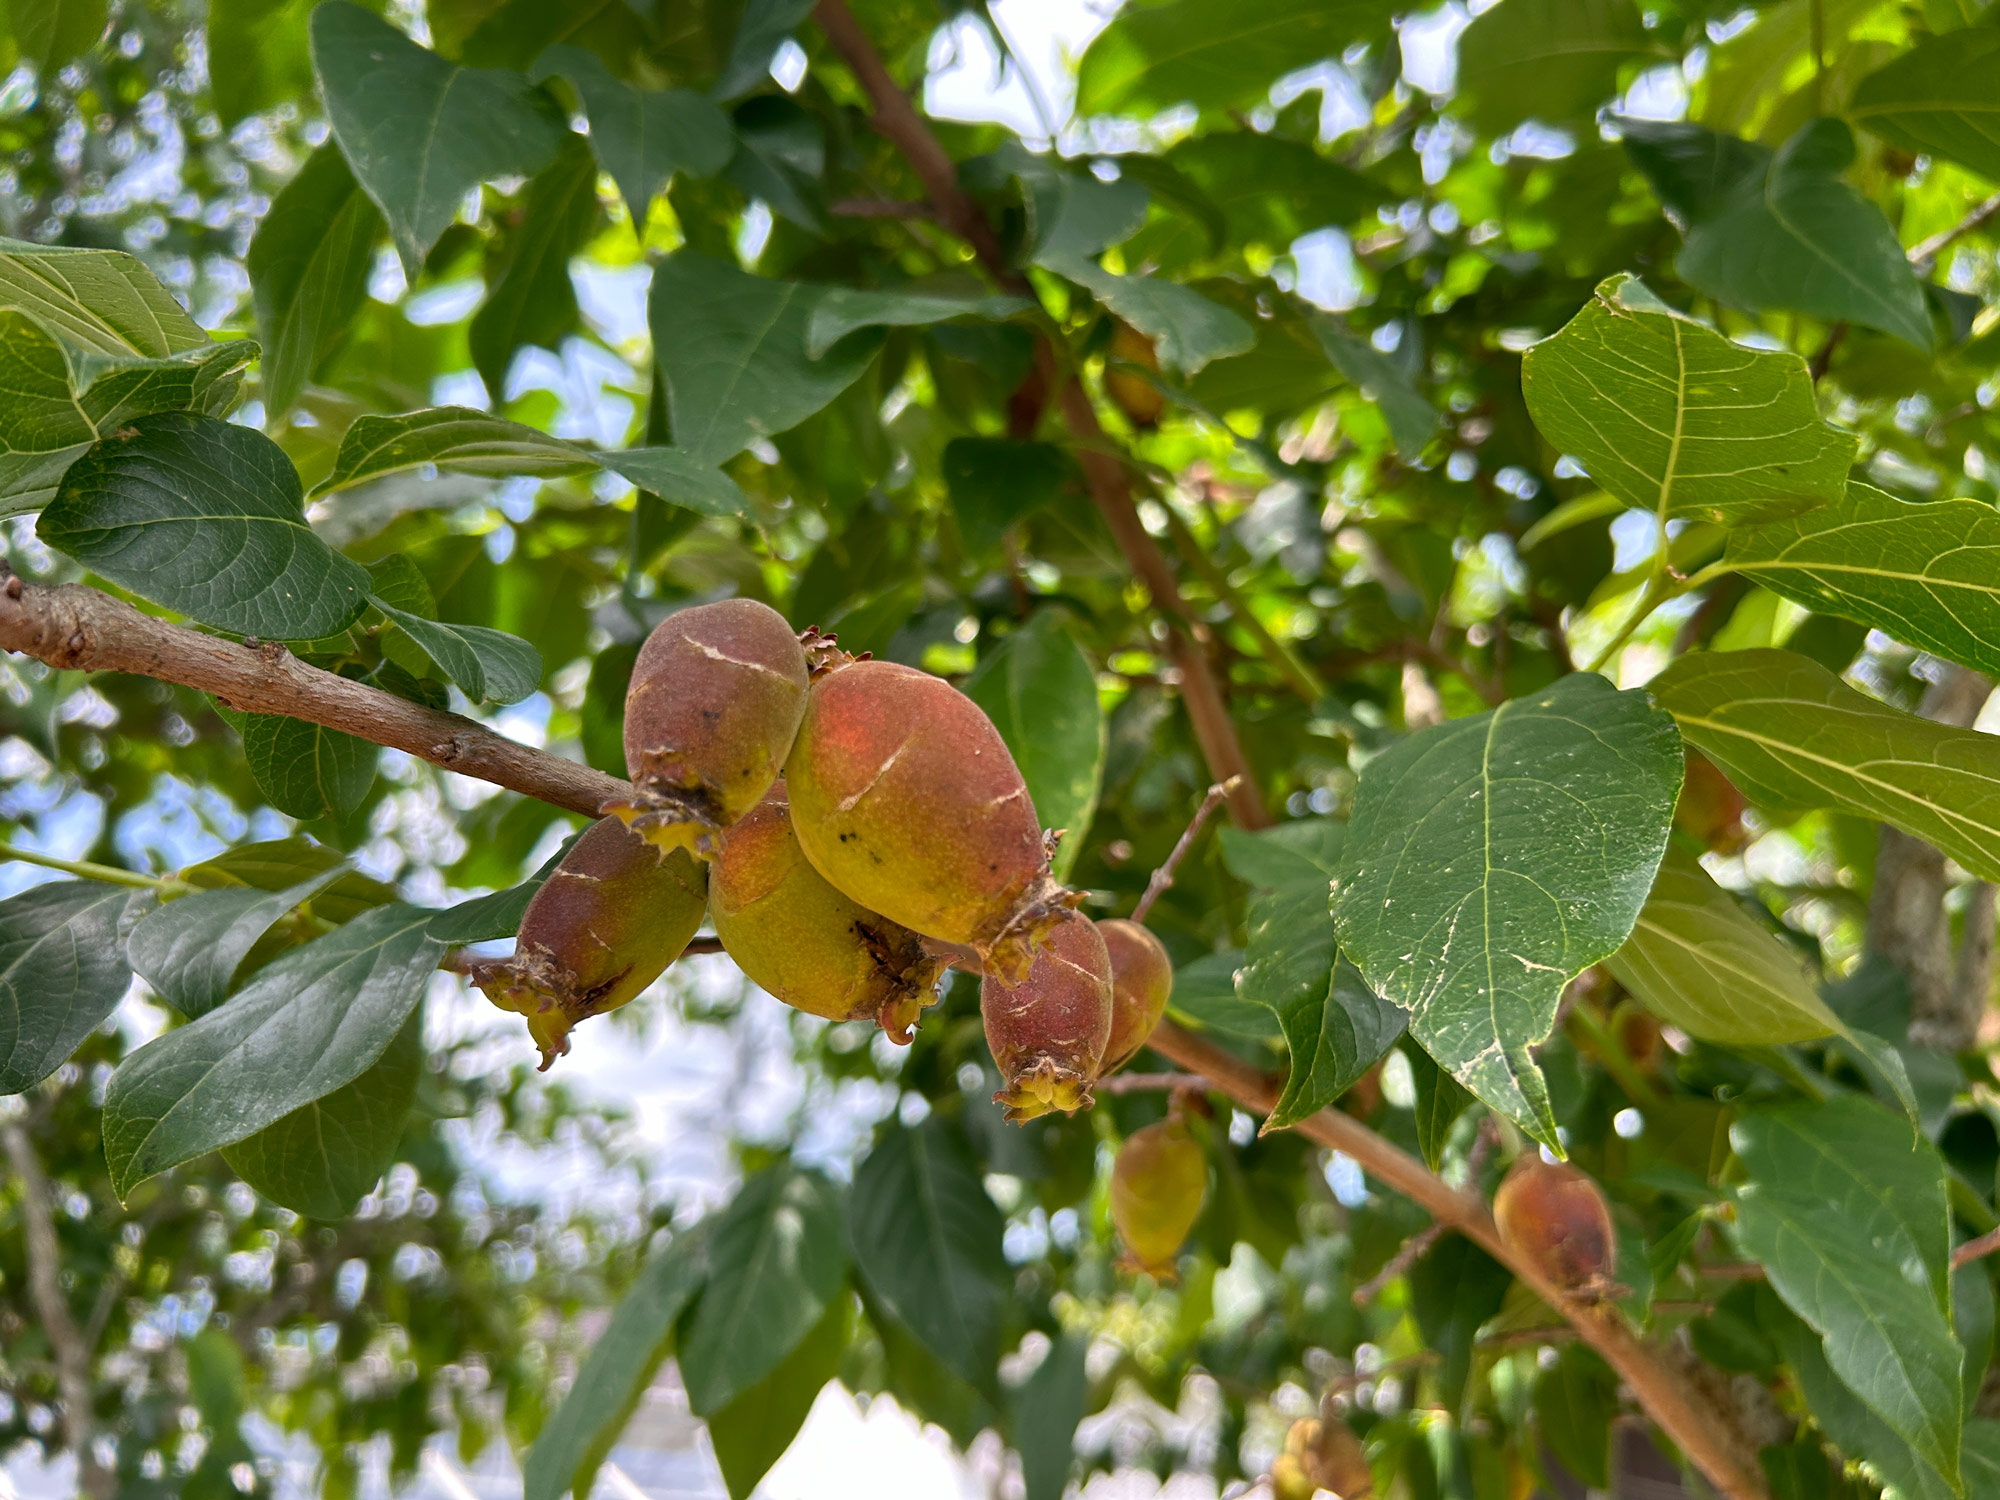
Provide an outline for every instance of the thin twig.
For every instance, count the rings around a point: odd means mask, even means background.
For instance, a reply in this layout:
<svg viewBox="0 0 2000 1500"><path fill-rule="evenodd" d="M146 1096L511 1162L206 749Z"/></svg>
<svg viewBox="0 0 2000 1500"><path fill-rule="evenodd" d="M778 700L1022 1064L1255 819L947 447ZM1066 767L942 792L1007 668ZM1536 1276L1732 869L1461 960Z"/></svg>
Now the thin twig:
<svg viewBox="0 0 2000 1500"><path fill-rule="evenodd" d="M1358 1307L1371 1304L1389 1284L1406 1274L1448 1230L1448 1225L1435 1219L1431 1224L1408 1238L1374 1276L1353 1290L1352 1301Z"/></svg>
<svg viewBox="0 0 2000 1500"><path fill-rule="evenodd" d="M1172 886L1177 868L1213 811L1235 788L1236 777L1211 786L1183 833L1163 863L1153 873L1131 916L1133 922L1143 924L1159 897Z"/></svg>
<svg viewBox="0 0 2000 1500"><path fill-rule="evenodd" d="M93 862L65 860L0 841L0 861L12 860L54 870L105 883L118 884L179 894L195 889L189 883L172 877L161 877Z"/></svg>
<svg viewBox="0 0 2000 1500"><path fill-rule="evenodd" d="M1956 1247L1951 1255L1951 1266L1956 1269L2000 1249L2000 1227Z"/></svg>
<svg viewBox="0 0 2000 1500"><path fill-rule="evenodd" d="M1965 235L1979 228L2000 213L2000 193L1996 193L1979 204L1954 225L1918 243L1905 253L1911 265L1921 270L1927 269L1940 253Z"/></svg>
<svg viewBox="0 0 2000 1500"><path fill-rule="evenodd" d="M1211 1086L1208 1080L1199 1075L1180 1072L1160 1072L1156 1073L1122 1073L1100 1079L1092 1086L1094 1093L1118 1095L1154 1091L1208 1090Z"/></svg>
<svg viewBox="0 0 2000 1500"><path fill-rule="evenodd" d="M928 203L887 199L848 198L833 201L827 205L829 214L840 217L912 219L935 220L935 210Z"/></svg>

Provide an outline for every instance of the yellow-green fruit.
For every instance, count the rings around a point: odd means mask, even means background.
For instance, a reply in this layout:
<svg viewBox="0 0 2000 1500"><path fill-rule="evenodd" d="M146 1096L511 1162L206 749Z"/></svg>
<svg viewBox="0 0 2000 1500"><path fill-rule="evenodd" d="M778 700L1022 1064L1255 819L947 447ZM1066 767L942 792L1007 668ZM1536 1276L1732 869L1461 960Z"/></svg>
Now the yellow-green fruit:
<svg viewBox="0 0 2000 1500"><path fill-rule="evenodd" d="M546 1068L568 1049L567 1032L582 1019L620 1007L638 995L684 950L701 923L706 904L707 870L684 850L661 851L610 817L595 823L569 851L530 901L519 932L514 957L477 972L475 980L497 1007L526 1016Z"/></svg>
<svg viewBox="0 0 2000 1500"><path fill-rule="evenodd" d="M1130 920L1111 918L1095 924L1107 947L1113 981L1113 1020L1102 1068L1104 1076L1116 1071L1138 1052L1160 1021L1170 999L1173 981L1172 963L1162 944L1148 929Z"/></svg>
<svg viewBox="0 0 2000 1500"><path fill-rule="evenodd" d="M781 780L758 807L726 830L711 869L709 910L721 944L749 979L790 1006L832 1020L876 1020L895 1042L908 1043L921 1010L936 999L936 983L946 961L926 953L916 933L858 905L833 887L806 859L793 832L786 786Z"/></svg>
<svg viewBox="0 0 2000 1500"><path fill-rule="evenodd" d="M1154 341L1125 324L1119 323L1113 335L1107 352L1114 363L1104 374L1107 392L1136 427L1149 428L1157 424L1165 409L1166 399L1157 386L1139 375L1116 367L1116 362L1134 366L1157 374L1160 368Z"/></svg>
<svg viewBox="0 0 2000 1500"><path fill-rule="evenodd" d="M1175 1258L1202 1210L1208 1179L1205 1157L1182 1120L1173 1117L1135 1131L1121 1146L1114 1165L1111 1183L1111 1216L1126 1247L1129 1267L1161 1278L1172 1277Z"/></svg>
<svg viewBox="0 0 2000 1500"><path fill-rule="evenodd" d="M638 653L626 699L623 731L626 762L636 792L605 807L654 844L712 856L717 834L755 807L775 781L790 750L805 707L809 678L806 654L796 634L776 611L751 599L731 599L677 611L653 631Z"/></svg>
<svg viewBox="0 0 2000 1500"><path fill-rule="evenodd" d="M1024 978L1017 985L990 971L982 979L980 998L986 1038L1005 1085L994 1099L1006 1106L1006 1119L1019 1124L1055 1109L1070 1113L1091 1103L1090 1087L1099 1074L1111 1024L1111 979L1108 952L1094 924L1077 912L1059 909L1044 937L1034 945Z"/></svg>
<svg viewBox="0 0 2000 1500"><path fill-rule="evenodd" d="M786 771L794 828L807 858L833 885L862 906L926 936L974 948L987 972L1017 980L1026 970L1031 945L1075 899L1051 877L1043 836L1025 783L998 731L973 701L931 674L888 662L860 661L829 672L815 681Z"/></svg>

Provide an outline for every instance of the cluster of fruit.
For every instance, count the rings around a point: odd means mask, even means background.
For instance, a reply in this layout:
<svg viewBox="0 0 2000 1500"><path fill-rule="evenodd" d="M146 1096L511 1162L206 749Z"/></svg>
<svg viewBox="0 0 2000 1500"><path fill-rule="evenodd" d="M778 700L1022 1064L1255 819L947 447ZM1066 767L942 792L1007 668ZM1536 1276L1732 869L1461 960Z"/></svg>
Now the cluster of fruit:
<svg viewBox="0 0 2000 1500"><path fill-rule="evenodd" d="M1015 1122L1089 1105L1094 1081L1132 1058L1160 1019L1171 991L1172 966L1158 939L1132 921L1091 922L1049 870L1054 836L1041 829L1023 778L994 725L973 702L941 679L905 666L849 656L817 631L799 636L768 606L740 598L678 611L654 631L639 652L626 702L624 744L633 791L572 847L527 908L512 959L484 970L478 981L498 1006L524 1015L548 1066L577 1021L629 1002L685 950L707 912L721 945L751 981L793 1007L833 1020L873 1019L897 1042L908 1042L947 965L978 968L986 1036L1005 1084L996 1098Z"/></svg>

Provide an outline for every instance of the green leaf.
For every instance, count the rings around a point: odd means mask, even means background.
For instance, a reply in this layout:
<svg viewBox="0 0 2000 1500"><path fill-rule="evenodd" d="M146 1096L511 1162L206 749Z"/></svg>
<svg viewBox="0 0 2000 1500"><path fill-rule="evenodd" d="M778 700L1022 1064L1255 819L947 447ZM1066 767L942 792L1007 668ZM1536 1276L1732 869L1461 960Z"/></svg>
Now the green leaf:
<svg viewBox="0 0 2000 1500"><path fill-rule="evenodd" d="M1555 1124L1542 1078L1527 1049L1548 1036L1563 987L1585 968L1615 952L1632 930L1662 856L1685 761L1673 724L1639 692L1616 692L1601 676L1576 673L1529 697L1412 735L1368 763L1360 778L1332 904L1342 948L1379 995L1412 1011L1411 1032L1433 1057L1481 1099L1554 1148Z"/></svg>
<svg viewBox="0 0 2000 1500"><path fill-rule="evenodd" d="M1419 391L1399 365L1364 340L1356 337L1338 317L1316 313L1308 321L1330 363L1359 388L1364 398L1377 406L1400 455L1408 462L1417 458L1442 424L1433 404Z"/></svg>
<svg viewBox="0 0 2000 1500"><path fill-rule="evenodd" d="M487 627L434 621L396 607L372 594L369 601L428 654L432 661L474 701L486 700L504 704L520 701L538 690L542 672L541 656L531 644L515 636Z"/></svg>
<svg viewBox="0 0 2000 1500"><path fill-rule="evenodd" d="M701 1291L708 1274L707 1225L679 1235L648 1263L593 1342L568 1394L537 1435L524 1460L524 1500L557 1500L566 1490L589 1495L595 1473L617 1438L665 1356L674 1325Z"/></svg>
<svg viewBox="0 0 2000 1500"><path fill-rule="evenodd" d="M1230 872L1250 886L1276 890L1316 882L1326 891L1336 872L1347 826L1341 821L1314 817L1283 823L1269 829L1250 831L1226 826L1217 831L1224 861Z"/></svg>
<svg viewBox="0 0 2000 1500"><path fill-rule="evenodd" d="M218 630L283 640L317 640L344 630L364 609L369 577L364 567L330 548L313 533L305 520L301 479L285 453L256 430L193 413L167 412L141 418L94 446L71 466L36 529L41 540L123 587Z"/></svg>
<svg viewBox="0 0 2000 1500"><path fill-rule="evenodd" d="M1388 20L1388 8L1372 0L1276 0L1249 13L1225 0L1172 0L1163 4L1127 7L1088 47L1079 66L1077 108L1078 115L1113 113L1151 115L1184 102L1218 110L1255 107L1278 78L1324 58L1339 56L1350 43L1371 38Z"/></svg>
<svg viewBox="0 0 2000 1500"><path fill-rule="evenodd" d="M201 891L161 904L138 921L128 937L126 951L132 967L168 1005L193 1020L222 1004L243 961L278 921L346 873L344 864L334 864L277 893L246 886Z"/></svg>
<svg viewBox="0 0 2000 1500"><path fill-rule="evenodd" d="M680 171L695 177L710 177L726 168L737 144L728 117L707 97L689 90L639 90L615 78L596 55L576 46L560 45L543 52L531 75L538 81L560 75L573 86L590 124L590 145L625 200L634 226L642 233L652 201Z"/></svg>
<svg viewBox="0 0 2000 1500"><path fill-rule="evenodd" d="M1260 1001L1243 999L1237 992L1237 976L1247 956L1244 950L1232 949L1206 955L1176 968L1170 1011L1184 1021L1191 1020L1203 1029L1224 1032L1235 1036L1278 1041L1285 1034L1274 1013Z"/></svg>
<svg viewBox="0 0 2000 1500"><path fill-rule="evenodd" d="M1597 483L1628 504L1665 518L1692 517L1726 524L1839 499L1858 445L1820 420L1808 366L1796 354L1749 349L1662 304L1640 281L1621 274L1600 284L1591 302L1557 334L1533 346L1523 359L1523 388L1530 414L1545 438L1577 460Z"/></svg>
<svg viewBox="0 0 2000 1500"><path fill-rule="evenodd" d="M815 1326L843 1287L849 1263L843 1218L836 1190L819 1176L780 1164L751 1176L717 1217L710 1235L712 1273L680 1346L679 1363L696 1415L715 1413L772 1372Z"/></svg>
<svg viewBox="0 0 2000 1500"><path fill-rule="evenodd" d="M716 97L724 100L736 98L768 81L769 68L779 45L801 26L811 13L811 0L748 0L742 11L742 17L732 41L730 53L714 90Z"/></svg>
<svg viewBox="0 0 2000 1500"><path fill-rule="evenodd" d="M1828 1361L1840 1379L1956 1488L1963 1401L1959 1375L1963 1356L1948 1318L1949 1217L1943 1161L1905 1121L1858 1097L1845 1096L1746 1114L1731 1127L1731 1142L1749 1177L1737 1195L1736 1233L1746 1252L1764 1266L1772 1289L1821 1336Z"/></svg>
<svg viewBox="0 0 2000 1500"><path fill-rule="evenodd" d="M1507 0L1479 14L1458 40L1458 93L1453 105L1484 134L1500 136L1530 118L1555 125L1592 118L1601 104L1617 92L1620 73L1630 65L1662 58L1662 50L1650 42L1640 13L1631 0Z"/></svg>
<svg viewBox="0 0 2000 1500"><path fill-rule="evenodd" d="M1716 885L1693 857L1670 847L1630 939L1605 962L1615 977L1659 1018L1700 1039L1729 1045L1750 1046L1797 1042L1841 1032L1844 1026L1821 1000L1796 952L1748 914L1736 897Z"/></svg>
<svg viewBox="0 0 2000 1500"><path fill-rule="evenodd" d="M1074 480L1075 466L1066 451L1052 444L967 435L952 440L943 450L940 465L961 537L969 554L983 557L999 547L1010 527L1057 499Z"/></svg>
<svg viewBox="0 0 2000 1500"><path fill-rule="evenodd" d="M312 11L311 52L333 133L356 178L383 212L410 280L414 282L430 249L456 216L467 194L488 179L538 173L556 154L566 135L562 118L544 92L513 71L457 67L411 41L401 30L347 0L328 0Z"/></svg>
<svg viewBox="0 0 2000 1500"><path fill-rule="evenodd" d="M553 351L578 327L578 308L568 262L587 243L598 221L597 168L588 140L571 132L549 164L526 185L518 222L513 228L488 297L470 321L467 341L476 369L496 399L505 392L508 372L518 348L529 344Z"/></svg>
<svg viewBox="0 0 2000 1500"><path fill-rule="evenodd" d="M414 1102L425 1059L421 1006L407 1020L378 1061L352 1081L223 1150L225 1163L244 1181L269 1200L309 1218L333 1222L347 1217L393 1165Z"/></svg>
<svg viewBox="0 0 2000 1500"><path fill-rule="evenodd" d="M1147 264L1171 273L1207 260L1223 248L1257 246L1283 254L1298 237L1329 225L1350 224L1376 209L1389 196L1375 181L1321 154L1309 144L1246 130L1197 135L1177 144L1157 160L1174 175L1152 193L1157 200L1170 187L1179 188L1201 212L1178 212L1156 216L1133 236L1124 254L1128 264ZM1120 164L1131 177L1153 158L1125 157Z"/></svg>
<svg viewBox="0 0 2000 1500"><path fill-rule="evenodd" d="M812 311L807 326L806 353L817 361L847 334L865 328L888 326L922 326L966 317L999 322L1035 308L1030 298L961 292L927 291L917 287L894 291L877 291L831 287L824 289Z"/></svg>
<svg viewBox="0 0 2000 1500"><path fill-rule="evenodd" d="M1409 1048L1404 1050L1410 1064L1415 1097L1414 1114L1419 1151L1432 1173L1440 1171L1444 1150L1451 1128L1473 1101L1472 1097L1450 1074L1446 1073L1420 1048Z"/></svg>
<svg viewBox="0 0 2000 1500"><path fill-rule="evenodd" d="M211 0L207 10L208 77L216 111L224 126L232 128L249 116L298 98L310 90L312 78L306 22L313 0Z"/></svg>
<svg viewBox="0 0 2000 1500"><path fill-rule="evenodd" d="M365 301L375 246L385 227L379 210L360 188L335 142L321 145L272 201L251 242L246 260L263 348L259 392L270 421L288 413L318 365L339 342Z"/></svg>
<svg viewBox="0 0 2000 1500"><path fill-rule="evenodd" d="M396 415L368 415L355 419L343 436L331 472L314 490L318 496L397 473L433 467L457 472L502 476L560 477L602 468L617 472L642 489L702 514L748 516L748 500L737 485L712 465L700 463L678 449L662 447L599 451L472 408L436 406Z"/></svg>
<svg viewBox="0 0 2000 1500"><path fill-rule="evenodd" d="M529 902L581 836L580 832L571 834L527 879L513 886L462 903L437 914L428 925L429 936L443 943L458 945L516 937Z"/></svg>
<svg viewBox="0 0 2000 1500"><path fill-rule="evenodd" d="M774 1371L706 1420L710 1442L731 1500L748 1500L771 1467L781 1458L803 1426L821 1390L837 1376L853 1332L853 1297L838 1297L813 1329Z"/></svg>
<svg viewBox="0 0 2000 1500"><path fill-rule="evenodd" d="M10 399L0 406L0 516L47 505L66 469L104 433L149 413L188 410L219 416L235 405L243 369L258 353L250 340L214 342L136 258L116 251L46 247L0 238L0 380Z"/></svg>
<svg viewBox="0 0 2000 1500"><path fill-rule="evenodd" d="M1192 376L1211 361L1250 350L1256 342L1254 328L1237 314L1188 287L1158 277L1114 274L1101 268L1087 256L1046 251L1038 262L1083 287L1125 322L1154 341L1157 354L1164 367Z"/></svg>
<svg viewBox="0 0 2000 1500"><path fill-rule="evenodd" d="M881 344L879 335L857 333L814 359L807 348L812 318L832 288L750 275L720 261L684 249L659 262L653 274L648 311L657 359L667 381L669 419L675 446L708 465L720 464L760 438L783 432L822 409L859 377Z"/></svg>
<svg viewBox="0 0 2000 1500"><path fill-rule="evenodd" d="M1816 663L1792 652L1763 649L1685 656L1652 681L1648 690L1675 716L1685 737L1724 767L1732 781L1758 805L1779 813L1835 808L1894 825L1934 844L1983 879L2000 879L2000 739L1924 720L1865 697Z"/></svg>
<svg viewBox="0 0 2000 1500"><path fill-rule="evenodd" d="M1095 669L1063 624L1059 611L1044 607L984 658L962 689L993 721L1019 767L1042 826L1066 832L1055 861L1056 877L1064 879L1079 855L1097 802L1106 750L1106 725L1098 695Z"/></svg>
<svg viewBox="0 0 2000 1500"><path fill-rule="evenodd" d="M1849 118L1886 140L1915 154L1944 158L1992 180L2000 181L2000 29L1980 25L1921 40L1856 85L1846 112Z"/></svg>
<svg viewBox="0 0 2000 1500"><path fill-rule="evenodd" d="M1426 1346L1438 1354L1437 1376L1441 1405L1450 1412L1460 1408L1471 1367L1478 1329L1499 1312L1513 1278L1510 1272L1474 1243L1460 1234L1446 1234L1409 1270L1410 1306Z"/></svg>
<svg viewBox="0 0 2000 1500"><path fill-rule="evenodd" d="M1855 156L1852 134L1842 121L1821 117L1808 122L1774 154L1745 153L1722 147L1709 153L1719 166L1750 169L1703 195L1703 213L1689 224L1675 270L1688 285L1735 306L1755 311L1785 311L1881 329L1928 353L1933 334L1923 289L1883 211L1841 178ZM1696 132L1699 126L1656 127L1655 134Z"/></svg>
<svg viewBox="0 0 2000 1500"><path fill-rule="evenodd" d="M1579 1341L1563 1346L1553 1363L1542 1370L1535 1383L1533 1406L1542 1438L1570 1473L1593 1489L1603 1490L1609 1487L1609 1442L1619 1410L1618 1382L1600 1356Z"/></svg>
<svg viewBox="0 0 2000 1500"><path fill-rule="evenodd" d="M338 851L299 835L290 838L242 845L179 872L182 879L202 889L233 889L247 887L278 893L316 873L343 867L346 858ZM340 925L396 899L394 888L347 869L313 899L315 915Z"/></svg>
<svg viewBox="0 0 2000 1500"><path fill-rule="evenodd" d="M246 762L255 780L273 807L294 817L310 819L330 813L343 816L357 809L373 784L379 753L377 744L311 722L275 715L245 714L239 725Z"/></svg>
<svg viewBox="0 0 2000 1500"><path fill-rule="evenodd" d="M1903 642L1989 673L2000 672L2000 514L1989 504L1961 498L1911 504L1856 481L1836 501L1803 515L1731 532L1726 561L1737 571L1815 612L1857 621Z"/></svg>
<svg viewBox="0 0 2000 1500"><path fill-rule="evenodd" d="M1067 1332L1054 1339L1044 1357L1010 1401L1014 1443L1020 1455L1025 1500L1063 1500L1075 1459L1074 1436L1083 1415L1087 1393L1087 1341Z"/></svg>
<svg viewBox="0 0 2000 1500"><path fill-rule="evenodd" d="M1012 1280L1002 1251L1003 1217L985 1192L980 1170L959 1128L934 1115L915 1128L890 1125L856 1172L848 1213L858 1265L874 1297L948 1368L979 1389L991 1389L1000 1350L1001 1319Z"/></svg>
<svg viewBox="0 0 2000 1500"><path fill-rule="evenodd" d="M112 1075L104 1103L105 1149L114 1187L122 1199L141 1181L207 1152L240 1141L342 1087L374 1065L421 1000L443 947L423 931L433 913L398 903L366 913L333 933L285 953L263 969L228 1003L131 1053Z"/></svg>
<svg viewBox="0 0 2000 1500"><path fill-rule="evenodd" d="M105 35L109 8L107 0L13 0L8 26L0 29L0 57L9 69L25 61L40 64L44 75L52 75L57 69L91 49Z"/></svg>
<svg viewBox="0 0 2000 1500"><path fill-rule="evenodd" d="M38 885L0 903L0 1095L21 1094L54 1072L122 1002L132 977L118 933L121 919L135 892L129 887L81 880Z"/></svg>

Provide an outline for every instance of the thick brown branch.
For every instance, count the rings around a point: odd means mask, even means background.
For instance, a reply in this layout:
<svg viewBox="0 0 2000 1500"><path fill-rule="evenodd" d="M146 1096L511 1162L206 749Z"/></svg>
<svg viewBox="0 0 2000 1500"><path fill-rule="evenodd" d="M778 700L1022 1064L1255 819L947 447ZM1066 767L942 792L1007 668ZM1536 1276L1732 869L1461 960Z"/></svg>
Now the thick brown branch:
<svg viewBox="0 0 2000 1500"><path fill-rule="evenodd" d="M20 1182L23 1237L32 1302L56 1361L57 1383L62 1402L65 1445L78 1461L81 1489L92 1497L112 1494L113 1478L96 1460L92 1447L94 1404L89 1350L73 1318L60 1278L61 1252L54 1225L50 1186L27 1128L14 1123L1 1132L11 1165Z"/></svg>
<svg viewBox="0 0 2000 1500"><path fill-rule="evenodd" d="M1735 1431L1731 1420L1631 1330L1615 1308L1572 1297L1504 1242L1482 1198L1449 1185L1413 1157L1351 1117L1334 1110L1322 1110L1296 1126L1300 1134L1352 1157L1369 1174L1416 1203L1440 1223L1467 1236L1506 1266L1551 1307L1560 1312L1583 1338L1611 1365L1651 1417L1722 1494L1734 1500L1762 1500L1769 1495L1754 1453ZM1205 1076L1244 1106L1267 1114L1276 1102L1278 1087L1255 1067L1167 1021L1148 1039L1152 1049L1182 1067Z"/></svg>
<svg viewBox="0 0 2000 1500"><path fill-rule="evenodd" d="M134 673L208 692L239 711L289 716L330 727L408 753L451 771L502 786L574 812L595 817L606 801L630 790L625 783L588 767L523 746L461 716L437 711L305 664L276 642L251 647L153 618L97 590L72 584L52 589L24 582L0 567L0 648L32 656L58 668Z"/></svg>

